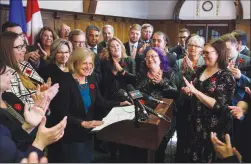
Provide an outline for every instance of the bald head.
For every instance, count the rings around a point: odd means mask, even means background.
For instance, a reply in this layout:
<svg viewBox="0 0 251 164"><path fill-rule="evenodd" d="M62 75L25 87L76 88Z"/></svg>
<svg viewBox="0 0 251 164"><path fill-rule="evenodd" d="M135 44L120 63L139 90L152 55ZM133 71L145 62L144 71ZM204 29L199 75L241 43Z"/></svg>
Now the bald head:
<svg viewBox="0 0 251 164"><path fill-rule="evenodd" d="M62 38L68 40L69 33L71 32L71 28L66 24L63 23L63 25L62 23L59 29L59 34L60 38Z"/></svg>

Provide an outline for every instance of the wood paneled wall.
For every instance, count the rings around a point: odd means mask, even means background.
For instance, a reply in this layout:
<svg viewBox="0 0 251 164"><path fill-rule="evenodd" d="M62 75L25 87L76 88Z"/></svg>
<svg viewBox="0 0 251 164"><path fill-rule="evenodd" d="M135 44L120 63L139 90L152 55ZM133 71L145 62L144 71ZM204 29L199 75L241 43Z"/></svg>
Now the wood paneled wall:
<svg viewBox="0 0 251 164"><path fill-rule="evenodd" d="M128 39L128 30L130 26L135 23L141 24L146 23L151 23L154 27L154 31L163 31L168 35L171 45L176 45L178 40L177 41L178 32L180 28L186 27L186 24L199 23L196 21L190 21L158 20L149 20L119 17L90 14L72 12L62 11L58 11L45 9L41 9L42 17L44 26L48 26L54 28L57 32L59 27L63 22L67 24L73 29L77 29L75 28L81 29L84 31L87 26L91 24L97 25L98 27L102 28L103 25L108 24L113 25L115 32L115 36L119 38L122 42L126 42ZM248 34L250 39L250 20L241 20L237 21L236 28L244 31ZM0 25L1 25L8 20L8 16L9 6L4 5L0 5ZM102 35L99 39L102 40ZM250 40L249 44L250 47Z"/></svg>

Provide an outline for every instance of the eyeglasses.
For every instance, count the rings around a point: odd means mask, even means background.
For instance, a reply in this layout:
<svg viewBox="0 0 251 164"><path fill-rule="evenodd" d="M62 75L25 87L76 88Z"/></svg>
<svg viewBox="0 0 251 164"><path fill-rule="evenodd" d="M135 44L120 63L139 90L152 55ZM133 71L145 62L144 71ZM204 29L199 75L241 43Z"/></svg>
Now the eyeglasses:
<svg viewBox="0 0 251 164"><path fill-rule="evenodd" d="M76 44L85 44L85 41L72 41Z"/></svg>
<svg viewBox="0 0 251 164"><path fill-rule="evenodd" d="M56 52L59 54L66 54L70 52L68 51L64 52Z"/></svg>
<svg viewBox="0 0 251 164"><path fill-rule="evenodd" d="M203 51L202 54L207 55L208 55L213 52L216 52L214 51Z"/></svg>
<svg viewBox="0 0 251 164"><path fill-rule="evenodd" d="M24 45L19 45L12 48L16 48L19 52L20 51L24 48L26 49L26 44L22 44Z"/></svg>
<svg viewBox="0 0 251 164"><path fill-rule="evenodd" d="M196 45L192 44L188 44L188 48L189 47L202 48L201 46Z"/></svg>
<svg viewBox="0 0 251 164"><path fill-rule="evenodd" d="M146 56L145 59L148 60L151 58L154 59L159 56L157 55L152 55L150 56Z"/></svg>

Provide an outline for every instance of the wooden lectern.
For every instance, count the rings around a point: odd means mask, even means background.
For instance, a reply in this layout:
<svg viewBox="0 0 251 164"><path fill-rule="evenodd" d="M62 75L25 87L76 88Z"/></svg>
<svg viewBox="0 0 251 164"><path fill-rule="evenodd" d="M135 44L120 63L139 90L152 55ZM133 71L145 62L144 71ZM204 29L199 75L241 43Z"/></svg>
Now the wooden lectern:
<svg viewBox="0 0 251 164"><path fill-rule="evenodd" d="M144 122L139 122L139 127L137 128L136 129L134 120L126 120L115 123L108 126L97 132L97 137L102 140L131 146L141 148L148 149L147 162L155 162L155 152L159 146L165 134L170 127L172 122L168 122L164 120L160 119L155 116L151 114L150 113L149 120L143 121ZM168 104L158 104L154 111L167 116L172 120L173 110L172 112L173 106L173 100L171 99L162 99L163 101L167 103Z"/></svg>

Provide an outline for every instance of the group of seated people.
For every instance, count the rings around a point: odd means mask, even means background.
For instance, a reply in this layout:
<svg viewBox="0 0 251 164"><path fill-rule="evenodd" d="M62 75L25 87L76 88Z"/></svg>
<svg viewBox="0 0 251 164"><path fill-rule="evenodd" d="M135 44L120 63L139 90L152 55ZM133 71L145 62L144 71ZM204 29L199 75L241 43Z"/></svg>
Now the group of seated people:
<svg viewBox="0 0 251 164"><path fill-rule="evenodd" d="M122 43L120 39L114 36L114 28L110 25L104 25L101 31L98 26L90 25L84 31L77 29L71 31L70 27L65 24L60 25L59 35L50 27L43 27L38 34L34 45L29 45L25 35L18 23L6 22L2 27L0 38L0 141L0 162L20 162L22 158L28 157L31 151L35 151L40 159L44 154L45 149L49 162L91 162L94 157L94 143L103 145L98 139L94 139L91 129L103 124L102 118L106 116L113 107L131 105L133 102L126 101L118 96L118 89L125 89L130 84L140 91L157 99L167 98L174 99L175 106L171 129L165 129L167 133L155 154L156 162L164 162L167 143L176 129L177 133L177 148L175 162L214 162L226 160L237 162L251 162L249 153L250 147L250 132L247 127L250 122L249 112L251 93L250 89L251 81L249 71L251 53L246 46L248 36L242 31L236 30L229 34L225 34L206 43L203 37L196 34L190 34L189 29L181 28L178 35L179 44L171 49L168 37L164 32L158 31L154 32L153 26L149 24L134 24L130 26L128 42ZM117 154L120 148L122 156L124 147L113 143L107 143L111 159L118 159ZM104 40L99 42L101 32ZM133 153L136 149L126 147ZM37 156L31 153L31 157ZM26 158L21 161L28 161Z"/></svg>

